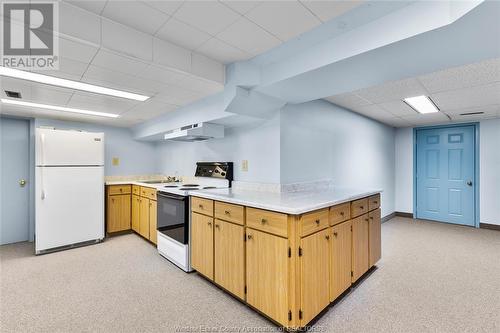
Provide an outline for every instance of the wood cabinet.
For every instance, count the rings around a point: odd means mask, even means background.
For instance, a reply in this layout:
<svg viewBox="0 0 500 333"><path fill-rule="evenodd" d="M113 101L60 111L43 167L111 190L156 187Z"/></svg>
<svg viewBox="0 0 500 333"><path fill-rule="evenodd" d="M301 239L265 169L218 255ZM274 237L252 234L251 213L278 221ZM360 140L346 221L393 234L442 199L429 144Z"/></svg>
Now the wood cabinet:
<svg viewBox="0 0 500 333"><path fill-rule="evenodd" d="M215 219L214 240L214 281L219 285L241 299L245 299L245 253L244 249L245 245L245 232L243 226Z"/></svg>
<svg viewBox="0 0 500 333"><path fill-rule="evenodd" d="M108 233L127 230L131 229L153 243L157 244L157 212L156 189L137 185L108 185L106 188L107 193L106 216L106 228Z"/></svg>
<svg viewBox="0 0 500 333"><path fill-rule="evenodd" d="M301 322L301 326L304 326L323 310L330 303L329 290L329 281L330 277L329 268L330 229L325 229L301 239L299 251L300 261L301 287L301 311L300 316ZM328 224L328 218L326 220Z"/></svg>
<svg viewBox="0 0 500 333"><path fill-rule="evenodd" d="M132 199L132 226L132 230L138 233L139 233L140 209L140 201L141 199L139 195L132 194Z"/></svg>
<svg viewBox="0 0 500 333"><path fill-rule="evenodd" d="M195 270L276 322L288 328L296 328L305 326L348 289L380 259L381 252L380 231L380 205L380 196L376 195L299 215L292 215L192 196L191 216L192 220L191 241L191 263Z"/></svg>
<svg viewBox="0 0 500 333"><path fill-rule="evenodd" d="M351 286L351 251L352 243L351 228L352 224L351 221L348 221L338 224L332 227L330 233L330 268L330 301L332 302L346 290Z"/></svg>
<svg viewBox="0 0 500 333"><path fill-rule="evenodd" d="M247 229L246 256L247 303L252 306L284 326L288 326L289 321L288 318L289 309L288 298L288 280L289 276L288 263L288 239L252 229Z"/></svg>
<svg viewBox="0 0 500 333"><path fill-rule="evenodd" d="M107 195L106 198L106 232L111 233L123 231L130 229L131 225L131 189L130 185L113 185L106 188Z"/></svg>
<svg viewBox="0 0 500 333"><path fill-rule="evenodd" d="M203 275L211 280L214 280L214 246L213 244L214 240L213 227L214 221L213 217L207 216L193 212L191 220L191 264L193 268Z"/></svg>
<svg viewBox="0 0 500 333"><path fill-rule="evenodd" d="M370 212L369 215L369 265L370 267L374 265L381 257L381 209L379 208Z"/></svg>
<svg viewBox="0 0 500 333"><path fill-rule="evenodd" d="M368 271L369 267L369 251L368 247L369 237L369 218L367 213L352 220L352 282L354 282L360 278L364 273Z"/></svg>

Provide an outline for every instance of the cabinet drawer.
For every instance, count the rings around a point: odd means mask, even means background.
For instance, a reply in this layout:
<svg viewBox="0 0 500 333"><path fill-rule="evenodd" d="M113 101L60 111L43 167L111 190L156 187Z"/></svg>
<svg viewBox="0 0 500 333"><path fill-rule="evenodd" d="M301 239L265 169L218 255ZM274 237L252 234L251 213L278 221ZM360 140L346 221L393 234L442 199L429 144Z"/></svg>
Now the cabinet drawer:
<svg viewBox="0 0 500 333"><path fill-rule="evenodd" d="M243 225L244 223L244 207L239 205L232 204L221 202L215 201L215 217L219 219Z"/></svg>
<svg viewBox="0 0 500 333"><path fill-rule="evenodd" d="M141 196L154 200L157 200L156 193L156 189L152 188L144 187L142 187L140 188Z"/></svg>
<svg viewBox="0 0 500 333"><path fill-rule="evenodd" d="M191 209L193 212L197 212L206 215L213 216L213 207L214 205L213 200L205 199L196 197L192 197L191 200Z"/></svg>
<svg viewBox="0 0 500 333"><path fill-rule="evenodd" d="M300 236L303 237L325 228L329 226L329 209L328 208L308 213L302 215L299 222L300 228Z"/></svg>
<svg viewBox="0 0 500 333"><path fill-rule="evenodd" d="M375 210L376 209L380 207L380 194L378 194L376 195L370 196L368 199L368 203L369 211Z"/></svg>
<svg viewBox="0 0 500 333"><path fill-rule="evenodd" d="M247 207L246 212L246 220L247 226L256 229L271 233L280 236L287 237L287 216L286 214L253 208Z"/></svg>
<svg viewBox="0 0 500 333"><path fill-rule="evenodd" d="M131 185L109 185L107 188L108 191L108 195L123 194L127 194L131 193Z"/></svg>
<svg viewBox="0 0 500 333"><path fill-rule="evenodd" d="M140 195L140 186L138 185L132 185L132 194L136 195Z"/></svg>
<svg viewBox="0 0 500 333"><path fill-rule="evenodd" d="M351 218L353 218L359 216L368 212L368 198L365 198L357 200L351 202Z"/></svg>
<svg viewBox="0 0 500 333"><path fill-rule="evenodd" d="M350 219L350 202L345 203L337 205L330 208L330 225L335 225Z"/></svg>

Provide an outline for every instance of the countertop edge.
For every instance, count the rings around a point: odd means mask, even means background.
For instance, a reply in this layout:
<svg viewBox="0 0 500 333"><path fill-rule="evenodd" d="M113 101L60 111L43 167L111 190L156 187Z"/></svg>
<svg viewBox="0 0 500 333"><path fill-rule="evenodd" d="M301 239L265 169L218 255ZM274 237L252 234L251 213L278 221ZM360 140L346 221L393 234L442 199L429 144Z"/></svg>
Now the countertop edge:
<svg viewBox="0 0 500 333"><path fill-rule="evenodd" d="M309 205L294 209L285 207L258 203L246 200L231 198L212 193L204 192L198 192L195 194L190 194L190 196L197 197L231 203L256 208L294 215L298 215L321 209L366 197L380 193L382 193L382 190L369 190L371 191L362 192L341 199L326 201L313 205Z"/></svg>

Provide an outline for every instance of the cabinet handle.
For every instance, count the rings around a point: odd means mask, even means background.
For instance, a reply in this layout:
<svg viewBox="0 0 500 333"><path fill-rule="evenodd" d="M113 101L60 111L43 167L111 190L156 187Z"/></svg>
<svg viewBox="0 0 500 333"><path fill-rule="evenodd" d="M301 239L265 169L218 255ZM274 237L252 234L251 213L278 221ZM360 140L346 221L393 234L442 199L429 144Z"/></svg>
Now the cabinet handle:
<svg viewBox="0 0 500 333"><path fill-rule="evenodd" d="M248 234L247 236L247 240L248 238L249 240L253 238L254 237L250 234Z"/></svg>
<svg viewBox="0 0 500 333"><path fill-rule="evenodd" d="M337 234L339 233L335 232L332 234L336 237L339 235Z"/></svg>
<svg viewBox="0 0 500 333"><path fill-rule="evenodd" d="M215 224L215 227L218 228L220 227L219 224Z"/></svg>
<svg viewBox="0 0 500 333"><path fill-rule="evenodd" d="M227 215L230 215L230 212L226 210L224 213Z"/></svg>
<svg viewBox="0 0 500 333"><path fill-rule="evenodd" d="M208 225L211 226L213 224L210 222L208 222Z"/></svg>
<svg viewBox="0 0 500 333"><path fill-rule="evenodd" d="M124 190L121 188L118 190L121 192Z"/></svg>
<svg viewBox="0 0 500 333"><path fill-rule="evenodd" d="M151 201L149 204L150 208L152 205Z"/></svg>
<svg viewBox="0 0 500 333"><path fill-rule="evenodd" d="M378 204L378 201L374 201L374 204Z"/></svg>
<svg viewBox="0 0 500 333"><path fill-rule="evenodd" d="M114 198L112 198L112 202L114 202Z"/></svg>
<svg viewBox="0 0 500 333"><path fill-rule="evenodd" d="M373 220L373 217L370 217L371 220Z"/></svg>
<svg viewBox="0 0 500 333"><path fill-rule="evenodd" d="M263 224L267 223L267 220L263 218L262 220L261 218L261 223Z"/></svg>
<svg viewBox="0 0 500 333"><path fill-rule="evenodd" d="M364 206L360 206L360 209L364 209Z"/></svg>
<svg viewBox="0 0 500 333"><path fill-rule="evenodd" d="M342 211L340 213L341 216L344 216L345 213Z"/></svg>
<svg viewBox="0 0 500 333"><path fill-rule="evenodd" d="M316 222L315 223L319 225L320 224L320 220L318 219L314 221Z"/></svg>
<svg viewBox="0 0 500 333"><path fill-rule="evenodd" d="M365 221L369 221L370 220L366 218Z"/></svg>
<svg viewBox="0 0 500 333"><path fill-rule="evenodd" d="M201 204L199 204L199 208L202 209L203 209L203 205Z"/></svg>
<svg viewBox="0 0 500 333"><path fill-rule="evenodd" d="M331 238L329 237L331 236L327 235L325 236L326 240L329 240Z"/></svg>

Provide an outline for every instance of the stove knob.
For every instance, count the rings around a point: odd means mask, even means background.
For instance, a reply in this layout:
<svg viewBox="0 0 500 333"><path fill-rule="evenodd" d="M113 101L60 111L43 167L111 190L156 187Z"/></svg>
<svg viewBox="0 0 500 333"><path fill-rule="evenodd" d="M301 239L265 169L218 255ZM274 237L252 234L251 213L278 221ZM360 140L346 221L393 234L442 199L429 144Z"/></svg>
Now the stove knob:
<svg viewBox="0 0 500 333"><path fill-rule="evenodd" d="M224 176L227 174L225 172L221 172L221 175Z"/></svg>

